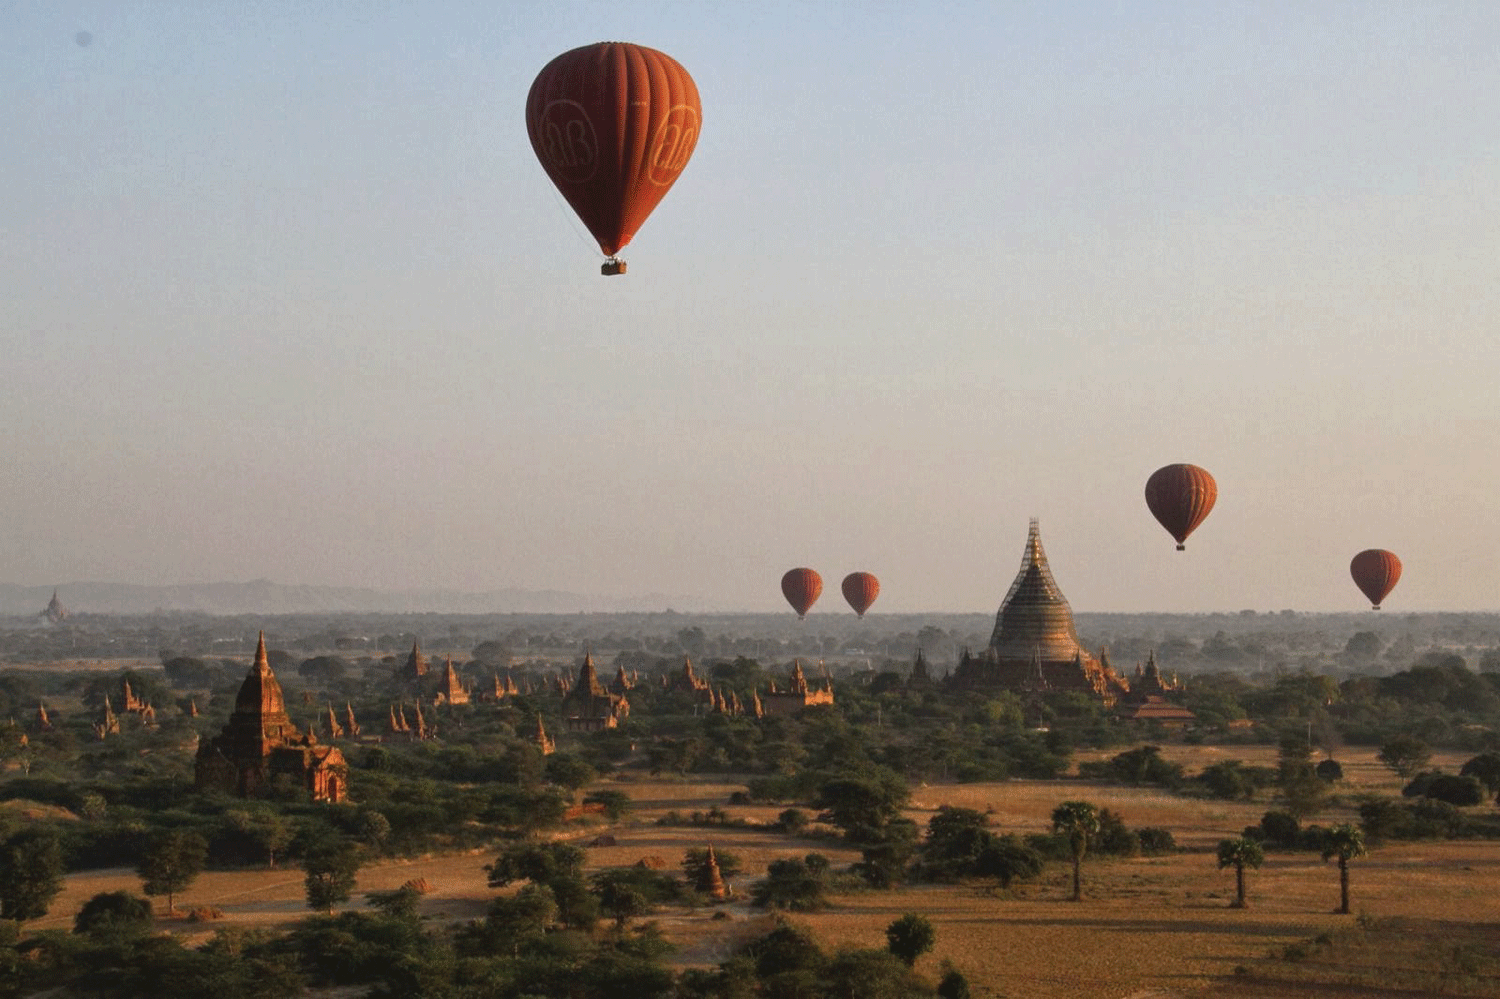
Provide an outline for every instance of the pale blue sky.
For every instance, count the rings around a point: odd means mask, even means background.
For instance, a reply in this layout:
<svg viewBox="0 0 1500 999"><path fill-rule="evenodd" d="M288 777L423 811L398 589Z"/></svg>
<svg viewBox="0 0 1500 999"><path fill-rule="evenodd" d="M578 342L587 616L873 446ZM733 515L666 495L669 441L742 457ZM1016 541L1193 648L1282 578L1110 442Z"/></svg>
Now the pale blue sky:
<svg viewBox="0 0 1500 999"><path fill-rule="evenodd" d="M844 612L836 582L858 568L882 578L877 611L993 610L1017 568L1030 516L1038 516L1058 581L1079 611L1344 610L1362 605L1346 569L1356 550L1387 546L1406 563L1390 611L1500 608L1500 295L1500 5L1477 3L596 3L0 2L0 358L0 455L0 580L34 585L90 580L162 583L249 579L394 588L531 586L601 594L686 593L734 610L776 609L782 570L808 564L826 577L821 612ZM522 120L530 80L558 52L608 38L667 51L695 77L705 127L693 161L631 246L626 277L601 278L597 250L534 159ZM1141 492L1151 470L1174 460L1202 464L1219 479L1220 505L1182 554L1147 514Z"/></svg>

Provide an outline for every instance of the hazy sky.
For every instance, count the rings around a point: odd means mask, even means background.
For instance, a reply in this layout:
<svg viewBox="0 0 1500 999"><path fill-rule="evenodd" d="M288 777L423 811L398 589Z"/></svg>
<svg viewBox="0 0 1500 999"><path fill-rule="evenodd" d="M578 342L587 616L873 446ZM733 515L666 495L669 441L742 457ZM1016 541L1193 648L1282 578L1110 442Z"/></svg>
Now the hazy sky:
<svg viewBox="0 0 1500 999"><path fill-rule="evenodd" d="M1077 611L1347 610L1363 605L1347 566L1360 548L1390 547L1406 565L1386 611L1500 608L1500 7L1493 3L535 3L0 0L0 581L38 585L89 579L156 584L268 578L287 583L696 595L729 609L775 610L783 570L807 564L826 578L821 613L844 612L837 580L862 568L884 584L874 611L994 610L1019 566L1029 517L1037 515L1057 580ZM601 278L598 251L536 162L523 125L524 96L540 67L565 49L601 40L630 40L669 52L696 78L705 118L694 160L628 249L626 277ZM1219 480L1219 506L1181 554L1144 507L1149 472L1176 460L1202 464Z"/></svg>

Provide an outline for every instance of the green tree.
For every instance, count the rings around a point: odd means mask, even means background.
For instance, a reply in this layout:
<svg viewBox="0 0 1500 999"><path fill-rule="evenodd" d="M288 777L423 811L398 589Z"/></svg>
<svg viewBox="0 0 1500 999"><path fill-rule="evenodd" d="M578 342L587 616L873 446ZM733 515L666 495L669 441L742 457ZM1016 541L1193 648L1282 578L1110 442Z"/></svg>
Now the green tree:
<svg viewBox="0 0 1500 999"><path fill-rule="evenodd" d="M985 814L973 809L942 805L928 821L928 829L920 850L920 865L919 876L936 881L949 881L975 874L980 855L995 842L995 834L988 830L988 819Z"/></svg>
<svg viewBox="0 0 1500 999"><path fill-rule="evenodd" d="M615 920L616 928L623 930L629 919L648 914L652 908L652 904L646 893L626 878L605 877L595 879L595 889L602 912Z"/></svg>
<svg viewBox="0 0 1500 999"><path fill-rule="evenodd" d="M1327 783L1318 776L1312 760L1312 751L1305 735L1301 732L1284 736L1280 743L1278 759L1278 785L1287 803L1287 809L1299 818L1311 815L1325 804L1329 793Z"/></svg>
<svg viewBox="0 0 1500 999"><path fill-rule="evenodd" d="M60 840L51 830L43 828L28 828L11 835L0 846L0 918L18 922L43 917L63 885L64 859Z"/></svg>
<svg viewBox="0 0 1500 999"><path fill-rule="evenodd" d="M585 804L596 804L602 806L605 818L611 822L619 822L628 815L632 807L632 801L627 793L616 790L599 790L588 793L584 799Z"/></svg>
<svg viewBox="0 0 1500 999"><path fill-rule="evenodd" d="M905 780L893 772L877 769L868 776L835 778L826 782L819 788L813 804L822 810L819 819L839 827L852 842L868 837L868 830L878 829L899 815L911 795Z"/></svg>
<svg viewBox="0 0 1500 999"><path fill-rule="evenodd" d="M536 884L549 885L563 879L581 879L586 855L584 849L571 844L556 842L524 842L508 847L487 869L490 887L505 887L514 881L527 880Z"/></svg>
<svg viewBox="0 0 1500 999"><path fill-rule="evenodd" d="M1367 853L1362 832L1359 827L1351 824L1339 824L1325 830L1322 856L1325 862L1330 859L1337 858L1340 872L1340 907L1337 911L1342 914L1349 914L1349 888L1348 865L1350 860L1362 857Z"/></svg>
<svg viewBox="0 0 1500 999"><path fill-rule="evenodd" d="M206 865L208 847L204 838L196 833L173 830L158 834L149 841L138 863L137 872L143 883L143 889L148 896L166 895L168 900L168 912L175 912L175 895L190 886Z"/></svg>
<svg viewBox="0 0 1500 999"><path fill-rule="evenodd" d="M940 999L971 999L972 993L966 977L954 967L944 961L944 974L937 987L937 994Z"/></svg>
<svg viewBox="0 0 1500 999"><path fill-rule="evenodd" d="M1486 752L1470 759L1461 768L1460 775L1472 777L1481 782L1491 795L1500 800L1500 752Z"/></svg>
<svg viewBox="0 0 1500 999"><path fill-rule="evenodd" d="M596 779L598 774L594 767L578 757L563 753L558 753L547 757L545 767L546 778L551 782L563 788L573 795Z"/></svg>
<svg viewBox="0 0 1500 999"><path fill-rule="evenodd" d="M1403 778L1409 780L1426 767L1431 758L1431 751L1426 742L1414 735L1402 734L1390 738L1381 746L1378 757L1381 762Z"/></svg>
<svg viewBox="0 0 1500 999"><path fill-rule="evenodd" d="M905 880L910 862L916 851L919 833L915 821L899 817L876 829L868 830L860 843L862 860L852 867L867 883L876 888L889 888Z"/></svg>
<svg viewBox="0 0 1500 999"><path fill-rule="evenodd" d="M821 976L824 987L819 994L830 997L866 999L908 999L931 995L931 986L924 982L896 956L885 950L845 948L838 951L827 961Z"/></svg>
<svg viewBox="0 0 1500 999"><path fill-rule="evenodd" d="M272 809L258 809L254 810L234 809L225 813L225 818L235 831L255 843L266 855L268 868L275 868L277 854L291 842L294 830L285 816Z"/></svg>
<svg viewBox="0 0 1500 999"><path fill-rule="evenodd" d="M1043 862L1041 855L1014 834L1005 834L993 838L976 859L974 874L983 877L992 877L999 881L1002 888L1008 889L1013 881L1034 878L1041 873Z"/></svg>
<svg viewBox="0 0 1500 999"><path fill-rule="evenodd" d="M1462 807L1477 805L1485 801L1485 789L1479 780L1472 776L1466 776L1446 774L1435 774L1423 790L1423 797L1445 802L1452 805Z"/></svg>
<svg viewBox="0 0 1500 999"><path fill-rule="evenodd" d="M359 846L347 839L336 839L318 844L307 852L303 861L305 891L309 909L324 910L331 915L334 905L348 901L357 883L357 875L362 863Z"/></svg>
<svg viewBox="0 0 1500 999"><path fill-rule="evenodd" d="M826 860L817 854L809 854L805 859L777 859L769 864L766 878L756 883L752 890L752 902L756 907L782 909L792 911L813 911L825 905L826 884L825 880ZM814 863L815 858L824 863Z"/></svg>
<svg viewBox="0 0 1500 999"><path fill-rule="evenodd" d="M150 902L127 891L116 891L96 894L85 903L75 917L73 932L99 938L140 936L152 928L154 921Z"/></svg>
<svg viewBox="0 0 1500 999"><path fill-rule="evenodd" d="M1081 902L1081 865L1091 842L1098 834L1100 827L1098 809L1093 804L1079 801L1067 801L1055 808L1052 814L1052 830L1066 837L1070 848L1073 864L1073 888L1071 900Z"/></svg>
<svg viewBox="0 0 1500 999"><path fill-rule="evenodd" d="M890 924L886 929L887 945L890 952L900 959L909 967L913 966L918 958L931 950L936 941L936 932L931 922L922 915L909 913Z"/></svg>
<svg viewBox="0 0 1500 999"><path fill-rule="evenodd" d="M1219 870L1233 866L1236 872L1236 897L1233 907L1242 908L1246 906L1245 868L1258 869L1264 861L1264 853L1260 844L1254 840L1242 837L1237 839L1219 841L1217 853Z"/></svg>

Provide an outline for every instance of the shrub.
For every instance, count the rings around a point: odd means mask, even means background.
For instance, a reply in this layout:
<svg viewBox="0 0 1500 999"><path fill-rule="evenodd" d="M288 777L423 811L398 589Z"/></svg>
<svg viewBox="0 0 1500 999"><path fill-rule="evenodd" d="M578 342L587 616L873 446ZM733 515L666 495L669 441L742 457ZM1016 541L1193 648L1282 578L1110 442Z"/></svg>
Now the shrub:
<svg viewBox="0 0 1500 999"><path fill-rule="evenodd" d="M97 937L118 936L135 936L149 931L154 924L151 902L125 890L97 894L87 901L75 916L73 932Z"/></svg>
<svg viewBox="0 0 1500 999"><path fill-rule="evenodd" d="M1161 827L1143 827L1136 832L1141 852L1149 856L1156 856L1172 853L1176 851L1175 839L1170 831Z"/></svg>
<svg viewBox="0 0 1500 999"><path fill-rule="evenodd" d="M1271 810L1263 815L1260 825L1265 841L1273 845L1287 849L1294 848L1297 844L1300 824L1294 815L1287 811Z"/></svg>

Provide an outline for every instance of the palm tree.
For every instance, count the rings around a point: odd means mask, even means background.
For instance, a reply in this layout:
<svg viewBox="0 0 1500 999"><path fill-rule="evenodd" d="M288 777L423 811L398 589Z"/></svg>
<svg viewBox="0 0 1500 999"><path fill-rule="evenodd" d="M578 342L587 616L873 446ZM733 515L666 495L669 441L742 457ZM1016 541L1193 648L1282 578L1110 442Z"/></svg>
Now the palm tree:
<svg viewBox="0 0 1500 999"><path fill-rule="evenodd" d="M1078 801L1068 801L1057 806L1052 814L1053 831L1067 836L1073 857L1073 888L1072 901L1081 901L1081 863L1091 841L1098 834L1100 827L1098 811L1094 804Z"/></svg>
<svg viewBox="0 0 1500 999"><path fill-rule="evenodd" d="M1348 862L1366 855L1367 851L1360 828L1351 824L1340 824L1330 828L1325 832L1322 853L1324 862L1337 856L1340 873L1341 905L1337 911L1341 914L1349 914L1349 906Z"/></svg>
<svg viewBox="0 0 1500 999"><path fill-rule="evenodd" d="M1243 837L1238 839L1221 841L1218 845L1218 865L1220 870L1233 866L1236 871L1236 900L1231 907L1240 908L1246 907L1245 872L1246 867L1258 869L1264 861L1264 852L1259 842Z"/></svg>

